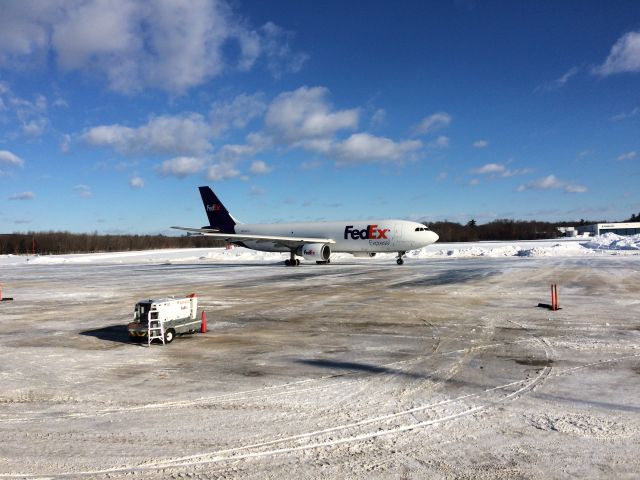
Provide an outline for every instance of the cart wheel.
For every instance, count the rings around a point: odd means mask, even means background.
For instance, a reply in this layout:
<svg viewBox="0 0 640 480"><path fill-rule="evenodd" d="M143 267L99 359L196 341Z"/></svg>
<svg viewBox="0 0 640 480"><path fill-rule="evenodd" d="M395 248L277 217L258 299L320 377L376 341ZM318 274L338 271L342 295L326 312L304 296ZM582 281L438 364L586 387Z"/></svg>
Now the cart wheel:
<svg viewBox="0 0 640 480"><path fill-rule="evenodd" d="M175 331L172 329L168 329L165 333L165 343L171 343L173 340L175 336Z"/></svg>

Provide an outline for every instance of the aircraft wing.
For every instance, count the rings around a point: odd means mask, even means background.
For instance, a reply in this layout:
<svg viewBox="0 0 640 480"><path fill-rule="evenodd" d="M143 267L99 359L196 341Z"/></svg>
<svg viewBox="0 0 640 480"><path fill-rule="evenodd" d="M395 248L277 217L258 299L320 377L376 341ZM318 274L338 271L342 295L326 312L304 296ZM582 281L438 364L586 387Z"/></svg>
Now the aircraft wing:
<svg viewBox="0 0 640 480"><path fill-rule="evenodd" d="M326 238L271 236L222 233L213 229L181 227L174 226L170 228L201 234L199 235L209 236L232 243L234 242L253 241L261 243L276 243L288 248L298 247L305 244L316 243L321 243L334 244L335 240Z"/></svg>

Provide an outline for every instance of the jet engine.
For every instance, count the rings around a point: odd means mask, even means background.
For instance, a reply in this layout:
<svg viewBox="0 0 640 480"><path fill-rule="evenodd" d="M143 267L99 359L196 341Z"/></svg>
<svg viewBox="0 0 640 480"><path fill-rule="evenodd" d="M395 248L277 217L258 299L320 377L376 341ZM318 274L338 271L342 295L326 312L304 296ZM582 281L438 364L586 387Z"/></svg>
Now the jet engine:
<svg viewBox="0 0 640 480"><path fill-rule="evenodd" d="M328 261L331 254L331 247L327 244L323 244L317 243L315 244L306 244L298 248L296 254L303 257L307 260L312 260L325 262Z"/></svg>

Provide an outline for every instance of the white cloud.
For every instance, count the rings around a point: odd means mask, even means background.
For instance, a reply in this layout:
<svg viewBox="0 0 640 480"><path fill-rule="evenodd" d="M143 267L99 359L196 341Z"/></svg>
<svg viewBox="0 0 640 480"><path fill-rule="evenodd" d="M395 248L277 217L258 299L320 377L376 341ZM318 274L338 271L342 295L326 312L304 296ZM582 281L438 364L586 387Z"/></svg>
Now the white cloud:
<svg viewBox="0 0 640 480"><path fill-rule="evenodd" d="M34 193L30 191L25 191L27 192L22 192L13 194L8 197L9 200L31 200L35 198L35 194Z"/></svg>
<svg viewBox="0 0 640 480"><path fill-rule="evenodd" d="M529 184L519 186L517 191L534 190L539 190L561 188L564 186L564 182L563 182L558 179L553 175L549 175L528 183Z"/></svg>
<svg viewBox="0 0 640 480"><path fill-rule="evenodd" d="M212 181L219 181L231 178L239 177L240 173L232 164L226 163L219 163L209 166L207 171L206 178Z"/></svg>
<svg viewBox="0 0 640 480"><path fill-rule="evenodd" d="M381 163L394 162L399 163L407 159L414 159L417 151L421 149L423 145L421 141L412 140L397 142L384 137L379 137L366 133L358 133L352 135L347 139L336 146L335 151L339 159L338 164L365 163Z"/></svg>
<svg viewBox="0 0 640 480"><path fill-rule="evenodd" d="M213 104L210 114L211 123L214 135L218 136L224 133L231 128L242 129L246 127L250 121L263 115L266 110L266 106L263 93L259 92L252 95L243 94L239 95L229 102L219 102Z"/></svg>
<svg viewBox="0 0 640 480"><path fill-rule="evenodd" d="M386 111L383 109L377 109L372 116L370 122L371 126L375 128L382 126L385 122L386 118Z"/></svg>
<svg viewBox="0 0 640 480"><path fill-rule="evenodd" d="M305 141L329 140L340 130L357 128L358 122L358 111L354 109L349 110L333 111L327 99L329 91L324 87L302 87L294 91L282 93L276 97L270 105L266 115L265 122L267 129L273 133L279 141L296 147Z"/></svg>
<svg viewBox="0 0 640 480"><path fill-rule="evenodd" d="M494 163L490 163L476 169L474 169L470 172L480 174L503 173L507 168L503 165Z"/></svg>
<svg viewBox="0 0 640 480"><path fill-rule="evenodd" d="M262 55L274 75L298 71L307 58L305 54L293 51L289 44L292 34L271 23L259 29L251 29L245 20L236 15L225 0L210 0L141 2L133 0L121 0L49 1L26 0L18 2L4 2L0 19L0 62L45 64L48 56L53 56L62 69L104 74L111 90L127 93L141 90L146 87L154 87L171 92L180 93L191 87L201 84L231 69L249 70Z"/></svg>
<svg viewBox="0 0 640 480"><path fill-rule="evenodd" d="M476 141L471 145L475 148L480 149L488 148L487 147L489 146L489 142L487 140L481 139Z"/></svg>
<svg viewBox="0 0 640 480"><path fill-rule="evenodd" d="M22 129L22 133L26 136L31 137L35 137L39 136L43 133L47 123L47 120L43 117L37 120L33 120L23 123Z"/></svg>
<svg viewBox="0 0 640 480"><path fill-rule="evenodd" d="M438 136L436 140L431 142L427 145L431 148L448 148L450 144L450 140L449 137L442 135L443 136Z"/></svg>
<svg viewBox="0 0 640 480"><path fill-rule="evenodd" d="M529 190L563 189L567 193L583 193L587 191L586 187L582 185L568 183L559 179L553 175L549 175L523 185L520 185L517 189L518 192Z"/></svg>
<svg viewBox="0 0 640 480"><path fill-rule="evenodd" d="M564 74L560 77L550 82L541 85L535 88L534 92L543 92L556 90L560 89L566 85L570 78L576 75L580 70L580 68L575 66L570 69Z"/></svg>
<svg viewBox="0 0 640 480"><path fill-rule="evenodd" d="M136 188L139 189L143 188L145 184L144 181L141 177L137 176L134 176L130 178L129 184L132 188Z"/></svg>
<svg viewBox="0 0 640 480"><path fill-rule="evenodd" d="M417 134L424 134L431 133L446 127L450 125L453 119L453 118L449 113L443 112L438 112L424 118L418 125L414 127L413 131Z"/></svg>
<svg viewBox="0 0 640 480"><path fill-rule="evenodd" d="M470 172L475 174L492 175L498 175L501 177L510 177L529 174L533 172L533 170L529 168L513 169L508 169L506 165L494 163L488 163L479 168L470 170Z"/></svg>
<svg viewBox="0 0 640 480"><path fill-rule="evenodd" d="M200 171L204 168L205 164L204 160L200 158L180 156L169 160L165 160L157 169L158 173L163 176L173 176L182 178Z"/></svg>
<svg viewBox="0 0 640 480"><path fill-rule="evenodd" d="M252 173L258 175L266 174L272 171L272 168L267 165L264 161L259 160L253 162L248 170Z"/></svg>
<svg viewBox="0 0 640 480"><path fill-rule="evenodd" d="M213 160L220 163L234 164L244 158L249 157L258 153L269 147L271 144L271 139L259 133L252 133L246 136L246 144L227 144L220 148L213 156Z"/></svg>
<svg viewBox="0 0 640 480"><path fill-rule="evenodd" d="M111 147L121 154L130 155L152 153L165 153L177 155L199 155L209 151L212 147L209 141L211 130L203 116L197 113L187 113L177 116L161 116L152 118L147 124L134 128L123 126L118 124L93 127L83 133L82 137L83 141L90 145L95 146Z"/></svg>
<svg viewBox="0 0 640 480"><path fill-rule="evenodd" d="M0 16L0 60L4 63L14 56L34 54L49 45L51 30L51 24L60 18L59 8L62 1L41 2L37 0L24 0L20 2L3 2L3 12Z"/></svg>
<svg viewBox="0 0 640 480"><path fill-rule="evenodd" d="M290 41L293 37L293 33L285 30L271 22L268 22L259 29L260 41L267 63L267 67L271 73L275 78L279 78L285 73L295 73L301 70L302 67L309 57L307 54L300 52L294 52L291 48Z"/></svg>
<svg viewBox="0 0 640 480"><path fill-rule="evenodd" d="M313 160L311 161L303 161L299 167L303 170L311 170L319 168L323 165L323 162L319 160Z"/></svg>
<svg viewBox="0 0 640 480"><path fill-rule="evenodd" d="M585 186L576 184L568 184L564 186L564 188L565 192L570 193L584 193L588 190Z"/></svg>
<svg viewBox="0 0 640 480"><path fill-rule="evenodd" d="M635 151L631 151L627 152L618 156L617 159L619 161L632 160L636 158L637 154L637 152Z"/></svg>
<svg viewBox="0 0 640 480"><path fill-rule="evenodd" d="M9 151L5 150L0 150L0 164L7 165L14 167L22 167L25 163L23 159Z"/></svg>
<svg viewBox="0 0 640 480"><path fill-rule="evenodd" d="M238 162L257 153L270 145L270 139L258 133L252 133L247 136L246 144L226 144L213 154L208 154L201 156L180 156L164 161L156 167L156 171L161 175L181 178L204 171L207 179L215 181L238 177L241 175L237 167ZM256 160L250 165L250 172L257 175L269 173L271 169L264 161Z"/></svg>
<svg viewBox="0 0 640 480"><path fill-rule="evenodd" d="M71 149L71 136L67 134L64 134L60 144L60 149L62 153L69 153Z"/></svg>
<svg viewBox="0 0 640 480"><path fill-rule="evenodd" d="M329 154L334 147L334 140L331 138L325 138L323 139L309 139L297 142L296 146L318 153Z"/></svg>
<svg viewBox="0 0 640 480"><path fill-rule="evenodd" d="M613 46L608 56L602 65L593 68L592 73L602 76L608 76L613 74L629 72L640 72L640 32L628 32L619 39Z"/></svg>
<svg viewBox="0 0 640 480"><path fill-rule="evenodd" d="M534 172L534 170L530 168L523 168L519 169L515 169L513 170L509 169L505 170L502 174L502 177L510 177L517 176L526 175L530 174Z"/></svg>
<svg viewBox="0 0 640 480"><path fill-rule="evenodd" d="M69 105L67 101L63 98L61 97L59 97L55 99L52 104L54 107L61 108L65 108L69 107Z"/></svg>
<svg viewBox="0 0 640 480"><path fill-rule="evenodd" d="M86 185L80 184L73 187L74 192L81 197L86 198L88 198L92 196L92 191L90 187Z"/></svg>
<svg viewBox="0 0 640 480"><path fill-rule="evenodd" d="M636 107L634 108L628 112L622 112L611 117L612 122L613 121L622 121L635 116L639 113L640 113L640 107Z"/></svg>
<svg viewBox="0 0 640 480"><path fill-rule="evenodd" d="M43 95L38 94L34 96L33 100L28 100L15 95L6 83L0 83L0 112L4 111L15 117L15 123L20 125L20 131L24 136L31 137L41 136L49 122L47 117L48 103L47 98Z"/></svg>

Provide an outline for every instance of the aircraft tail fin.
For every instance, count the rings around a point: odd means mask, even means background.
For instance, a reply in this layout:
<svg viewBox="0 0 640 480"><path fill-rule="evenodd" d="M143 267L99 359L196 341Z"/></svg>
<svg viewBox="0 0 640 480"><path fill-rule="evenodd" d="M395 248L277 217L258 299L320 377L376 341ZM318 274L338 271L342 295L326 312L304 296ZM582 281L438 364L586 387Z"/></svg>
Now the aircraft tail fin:
<svg viewBox="0 0 640 480"><path fill-rule="evenodd" d="M200 186L199 189L201 196L209 222L209 227L218 230L223 233L235 233L235 226L238 222L230 215L228 211L209 186Z"/></svg>

